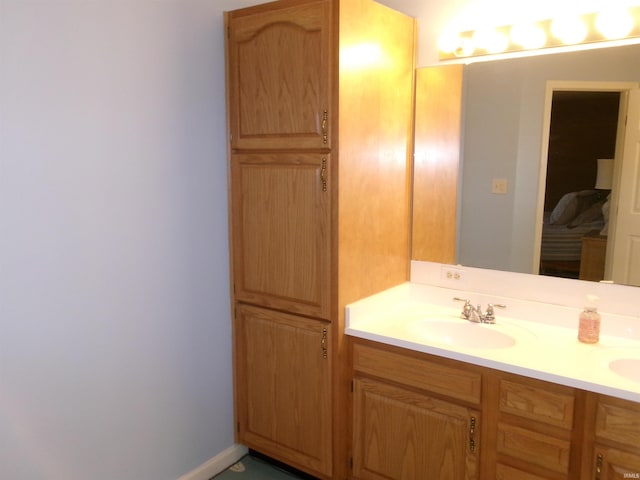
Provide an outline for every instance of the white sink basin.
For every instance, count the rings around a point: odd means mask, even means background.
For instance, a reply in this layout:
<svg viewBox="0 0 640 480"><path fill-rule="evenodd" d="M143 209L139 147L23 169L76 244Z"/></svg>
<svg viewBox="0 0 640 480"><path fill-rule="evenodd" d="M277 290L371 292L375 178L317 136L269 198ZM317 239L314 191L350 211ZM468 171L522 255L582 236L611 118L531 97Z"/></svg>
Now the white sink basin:
<svg viewBox="0 0 640 480"><path fill-rule="evenodd" d="M488 324L475 323L457 318L439 320L434 318L413 322L410 327L410 335L427 341L454 347L491 349L512 347L516 342L514 336L501 330L501 326Z"/></svg>
<svg viewBox="0 0 640 480"><path fill-rule="evenodd" d="M636 358L622 358L614 360L609 363L609 368L615 373L623 377L633 381L640 382L640 359Z"/></svg>

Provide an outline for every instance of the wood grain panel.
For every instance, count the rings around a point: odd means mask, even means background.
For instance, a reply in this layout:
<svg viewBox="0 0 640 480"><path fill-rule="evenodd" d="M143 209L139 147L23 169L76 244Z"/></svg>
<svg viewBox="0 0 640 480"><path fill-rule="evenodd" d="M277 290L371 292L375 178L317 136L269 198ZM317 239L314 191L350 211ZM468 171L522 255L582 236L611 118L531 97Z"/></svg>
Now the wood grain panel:
<svg viewBox="0 0 640 480"><path fill-rule="evenodd" d="M313 320L246 305L237 305L236 310L236 355L239 404L243 408L238 412L239 430L239 440L247 446L287 460L291 464L325 474L331 473L331 368L332 362L331 355L323 356L323 335L327 335L324 345L331 345L331 325L326 322Z"/></svg>
<svg viewBox="0 0 640 480"><path fill-rule="evenodd" d="M636 479L640 478L640 453L632 453L612 448L598 446L595 450L595 454L594 467L597 475L599 469L599 477L594 477L600 480L623 480Z"/></svg>
<svg viewBox="0 0 640 480"><path fill-rule="evenodd" d="M570 456L570 442L526 429L505 424L499 422L497 432L497 449L498 453L514 457L555 472L568 473Z"/></svg>
<svg viewBox="0 0 640 480"><path fill-rule="evenodd" d="M455 263L458 183L462 97L462 65L451 65L447 66L418 68L416 80L414 169L413 176L413 201L412 258L416 260L450 263Z"/></svg>
<svg viewBox="0 0 640 480"><path fill-rule="evenodd" d="M566 389L566 393L561 393L552 388L547 384L532 382L527 383L502 380L500 384L500 411L571 430L573 424L574 398L570 389Z"/></svg>
<svg viewBox="0 0 640 480"><path fill-rule="evenodd" d="M548 477L545 477L537 475L499 463L496 466L496 480L553 480Z"/></svg>
<svg viewBox="0 0 640 480"><path fill-rule="evenodd" d="M597 406L596 423L596 437L621 443L634 447L640 456L640 404L615 398L601 396Z"/></svg>
<svg viewBox="0 0 640 480"><path fill-rule="evenodd" d="M479 413L463 407L367 379L356 379L354 396L356 403L355 414L354 477L360 479L422 480L429 478L443 480L476 479L478 474L478 449L470 450L470 418L474 417L479 430Z"/></svg>
<svg viewBox="0 0 640 480"><path fill-rule="evenodd" d="M327 131L327 139L323 138L323 114L327 112L327 124L331 120L329 79L331 71L329 65L331 46L331 3L325 0L311 2L280 2L271 4L268 10L261 6L230 12L228 19L228 31L229 81L230 125L232 137L231 146L236 149L317 148L331 148L331 138Z"/></svg>
<svg viewBox="0 0 640 480"><path fill-rule="evenodd" d="M330 155L310 154L271 154L267 155L232 155L232 208L235 294L236 300L273 307L317 317L329 318L330 236L329 232L330 212L330 191L323 191L322 176L323 163L330 169Z"/></svg>
<svg viewBox="0 0 640 480"><path fill-rule="evenodd" d="M339 307L408 280L409 262L411 130L413 106L415 20L380 4L366 0L340 1L339 126L338 255Z"/></svg>
<svg viewBox="0 0 640 480"><path fill-rule="evenodd" d="M355 344L353 350L353 364L356 371L370 374L396 382L446 395L450 397L478 404L481 396L481 374L443 365L426 359L420 359L359 344Z"/></svg>

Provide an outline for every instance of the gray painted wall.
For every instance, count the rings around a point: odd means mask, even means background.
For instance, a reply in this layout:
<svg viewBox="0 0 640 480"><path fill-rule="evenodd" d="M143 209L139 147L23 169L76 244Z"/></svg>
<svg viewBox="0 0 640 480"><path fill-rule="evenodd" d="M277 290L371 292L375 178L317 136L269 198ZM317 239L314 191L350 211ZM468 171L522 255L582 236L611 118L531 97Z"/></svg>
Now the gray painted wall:
<svg viewBox="0 0 640 480"><path fill-rule="evenodd" d="M0 0L0 478L15 480L174 480L233 444L231 342L229 306L223 38L222 11L258 1L51 0L47 1Z"/></svg>

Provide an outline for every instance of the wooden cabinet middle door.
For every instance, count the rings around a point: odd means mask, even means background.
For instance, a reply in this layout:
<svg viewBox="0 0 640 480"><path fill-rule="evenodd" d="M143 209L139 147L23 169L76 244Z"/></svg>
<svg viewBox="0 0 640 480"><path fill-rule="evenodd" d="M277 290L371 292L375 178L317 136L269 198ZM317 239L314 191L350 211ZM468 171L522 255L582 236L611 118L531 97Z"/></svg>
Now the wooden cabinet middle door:
<svg viewBox="0 0 640 480"><path fill-rule="evenodd" d="M236 155L232 156L232 239L234 287L236 300L318 318L329 318L330 233L329 156L318 154Z"/></svg>

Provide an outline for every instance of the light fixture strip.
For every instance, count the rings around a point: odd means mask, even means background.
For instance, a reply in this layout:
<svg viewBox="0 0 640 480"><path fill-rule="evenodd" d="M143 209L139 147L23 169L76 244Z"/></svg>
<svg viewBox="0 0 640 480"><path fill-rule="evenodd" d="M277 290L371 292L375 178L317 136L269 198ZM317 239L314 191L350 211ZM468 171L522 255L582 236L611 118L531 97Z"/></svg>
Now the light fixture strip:
<svg viewBox="0 0 640 480"><path fill-rule="evenodd" d="M461 32L459 36L458 48L452 52L440 52L440 60L446 60L495 54L519 52L533 50L609 41L614 41L640 37L640 6L626 8L634 24L628 32L613 38L607 38L598 29L597 24L600 13L591 13L572 17L581 21L586 28L586 36L577 42L564 42L553 33L554 19L550 19L531 22L531 26L538 28L544 33L544 44L531 48L527 48L513 41L511 37L513 26L502 26L493 28L491 33L504 36L507 40L503 49L499 51L493 51L489 48L477 46L474 39L478 32L473 30Z"/></svg>

